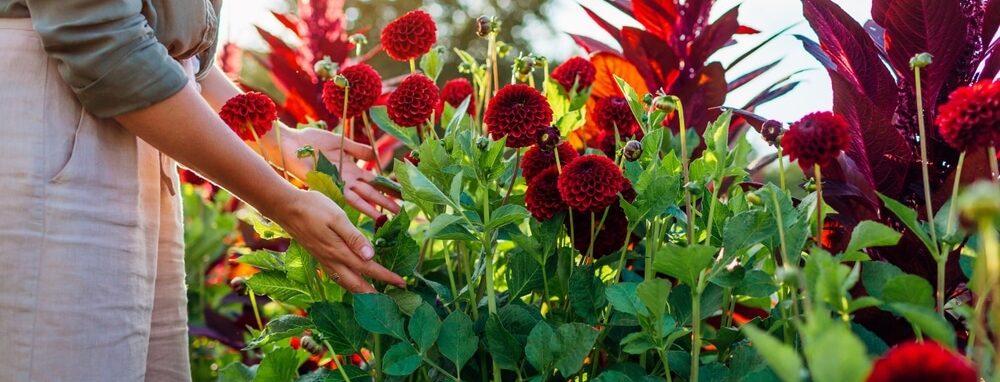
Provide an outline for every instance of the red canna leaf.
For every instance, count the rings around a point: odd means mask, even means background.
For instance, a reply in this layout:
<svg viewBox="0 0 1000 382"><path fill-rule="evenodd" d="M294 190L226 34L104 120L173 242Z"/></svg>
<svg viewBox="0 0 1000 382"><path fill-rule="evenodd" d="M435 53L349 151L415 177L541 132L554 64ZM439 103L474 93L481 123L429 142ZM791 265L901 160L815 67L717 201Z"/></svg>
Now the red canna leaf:
<svg viewBox="0 0 1000 382"><path fill-rule="evenodd" d="M989 44L997 34L998 28L1000 28L1000 0L987 0L984 9L983 29L982 30L981 37L984 44Z"/></svg>
<svg viewBox="0 0 1000 382"><path fill-rule="evenodd" d="M740 25L736 32L736 34L748 34L746 35L758 34L761 32L760 31L754 28L748 26Z"/></svg>
<svg viewBox="0 0 1000 382"><path fill-rule="evenodd" d="M633 0L632 7L630 15L640 22L647 31L663 40L668 41L673 37L673 27L678 14L678 11L672 1L642 0Z"/></svg>
<svg viewBox="0 0 1000 382"><path fill-rule="evenodd" d="M604 43L589 37L570 33L569 36L581 47L588 53L593 54L603 52L608 53L621 54L621 52L616 49L611 47Z"/></svg>
<svg viewBox="0 0 1000 382"><path fill-rule="evenodd" d="M731 41L733 36L739 28L738 15L738 7L734 7L728 11L716 21L708 26L700 35L696 37L690 47L690 51L687 54L690 63L698 63L706 61L709 56L713 54Z"/></svg>
<svg viewBox="0 0 1000 382"><path fill-rule="evenodd" d="M619 30L603 18L585 6L581 6L581 7L593 21L610 35L614 38L619 38Z"/></svg>

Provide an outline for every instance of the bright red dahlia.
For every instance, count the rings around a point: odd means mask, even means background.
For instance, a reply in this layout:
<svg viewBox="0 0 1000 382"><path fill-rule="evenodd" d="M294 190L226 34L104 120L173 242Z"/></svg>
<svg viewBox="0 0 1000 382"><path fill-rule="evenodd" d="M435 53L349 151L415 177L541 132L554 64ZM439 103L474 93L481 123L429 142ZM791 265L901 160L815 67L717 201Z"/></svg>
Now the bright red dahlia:
<svg viewBox="0 0 1000 382"><path fill-rule="evenodd" d="M538 145L534 145L525 152L521 165L522 173L526 181L530 183L533 178L549 168L555 168L557 163L554 153L558 152L559 158L559 164L564 167L579 156L576 150L568 142L562 142L554 151L544 151Z"/></svg>
<svg viewBox="0 0 1000 382"><path fill-rule="evenodd" d="M589 87L593 84L596 74L596 67L588 60L581 57L573 57L561 64L552 71L551 76L568 92L572 90L574 83L577 83L577 90L581 90Z"/></svg>
<svg viewBox="0 0 1000 382"><path fill-rule="evenodd" d="M961 87L952 92L947 103L940 106L937 121L940 133L944 139L949 145L958 150L970 150L1000 143L1000 83L991 81L984 81L974 85Z"/></svg>
<svg viewBox="0 0 1000 382"><path fill-rule="evenodd" d="M977 373L972 364L959 354L954 353L935 343L931 342L918 343L914 342L908 342L894 347L874 363L872 370L866 381L871 382L910 382L914 381L933 382L974 382L978 381Z"/></svg>
<svg viewBox="0 0 1000 382"><path fill-rule="evenodd" d="M387 110L389 118L400 126L409 127L415 127L424 124L431 116L440 100L438 89L433 80L422 74L412 74L404 79L389 97L387 104Z"/></svg>
<svg viewBox="0 0 1000 382"><path fill-rule="evenodd" d="M584 155L564 166L558 182L560 194L568 206L583 213L598 212L611 205L617 203L619 193L624 187L626 180L617 165L608 157L596 155Z"/></svg>
<svg viewBox="0 0 1000 382"><path fill-rule="evenodd" d="M781 140L782 147L791 160L798 160L799 166L808 174L816 163L823 166L834 161L849 144L849 139L848 125L842 117L831 112L816 112L808 115L791 125L790 129L784 134Z"/></svg>
<svg viewBox="0 0 1000 382"><path fill-rule="evenodd" d="M563 201L560 195L557 185L559 177L559 173L557 167L549 167L529 181L527 190L525 196L525 203L527 208L536 219L540 221L544 221L549 219L557 213L566 210L567 206Z"/></svg>
<svg viewBox="0 0 1000 382"><path fill-rule="evenodd" d="M591 221L591 214L574 211L573 216L574 234L572 246L585 255L590 247L592 223L594 228L600 227L594 242L593 257L599 258L620 250L625 244L628 222L627 218L621 206L616 203L609 208L603 224L600 224L603 212L595 213Z"/></svg>
<svg viewBox="0 0 1000 382"><path fill-rule="evenodd" d="M381 44L388 55L396 61L406 61L417 58L428 52L437 40L437 30L436 25L431 17L427 12L420 10L413 10L396 19L385 26L381 34Z"/></svg>
<svg viewBox="0 0 1000 382"><path fill-rule="evenodd" d="M617 128L620 134L632 132L638 128L637 122L632 112L626 99L620 96L604 97L597 101L594 108L593 118L596 123L603 131L612 132Z"/></svg>
<svg viewBox="0 0 1000 382"><path fill-rule="evenodd" d="M253 141L257 137L262 137L270 131L277 119L276 105L270 98L260 92L249 92L230 98L221 109L219 113L220 118L244 141Z"/></svg>
<svg viewBox="0 0 1000 382"><path fill-rule="evenodd" d="M358 64L342 68L339 73L349 81L347 118L353 118L368 110L378 99L382 91L382 82L378 73L370 66L366 64ZM339 87L332 81L326 81L323 88L323 101L329 112L340 118L344 118L344 99L345 93L344 88Z"/></svg>
<svg viewBox="0 0 1000 382"><path fill-rule="evenodd" d="M494 98L490 102L485 114L484 121L492 138L498 140L503 137L507 137L506 146L514 148L527 147L535 142L537 129L549 126L552 121L553 114L550 106L544 96L534 88L523 84L505 85L499 90Z"/></svg>
<svg viewBox="0 0 1000 382"><path fill-rule="evenodd" d="M459 107L466 98L470 98L470 103L467 110L469 114L475 114L475 97L473 96L474 90L470 81L465 78L458 78L447 81L441 90L442 110L444 102L456 108Z"/></svg>

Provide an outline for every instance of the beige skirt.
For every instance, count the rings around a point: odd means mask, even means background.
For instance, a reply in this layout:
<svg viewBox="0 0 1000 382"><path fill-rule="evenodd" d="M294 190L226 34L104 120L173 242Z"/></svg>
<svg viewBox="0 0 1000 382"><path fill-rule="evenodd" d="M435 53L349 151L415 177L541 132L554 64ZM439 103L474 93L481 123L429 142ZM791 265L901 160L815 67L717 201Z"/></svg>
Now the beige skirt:
<svg viewBox="0 0 1000 382"><path fill-rule="evenodd" d="M188 354L186 300L184 287L183 242L175 163L111 120L96 118L84 110L59 75L56 63L46 55L29 19L0 19L0 381L190 381Z"/></svg>

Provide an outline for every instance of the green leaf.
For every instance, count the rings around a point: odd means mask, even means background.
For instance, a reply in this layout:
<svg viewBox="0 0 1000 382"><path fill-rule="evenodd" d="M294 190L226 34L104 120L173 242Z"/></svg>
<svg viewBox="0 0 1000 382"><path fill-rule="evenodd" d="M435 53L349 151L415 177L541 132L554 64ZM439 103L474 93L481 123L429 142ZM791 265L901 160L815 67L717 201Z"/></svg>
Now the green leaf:
<svg viewBox="0 0 1000 382"><path fill-rule="evenodd" d="M815 337L805 343L804 353L811 372L812 380L816 382L859 382L864 381L869 371L871 364L868 358L865 345L846 326L839 323L834 323L820 331Z"/></svg>
<svg viewBox="0 0 1000 382"><path fill-rule="evenodd" d="M414 199L435 204L451 206L458 209L456 204L449 198L429 179L418 169L408 162L396 160L394 167L400 183L403 189L404 198L410 201Z"/></svg>
<svg viewBox="0 0 1000 382"><path fill-rule="evenodd" d="M935 305L933 294L934 292L933 288L929 282L923 278L915 275L906 274L902 274L893 277L886 282L883 287L881 293L881 299L888 303L905 303L933 309Z"/></svg>
<svg viewBox="0 0 1000 382"><path fill-rule="evenodd" d="M434 81L436 81L443 67L443 61L442 56L445 51L444 47L440 46L437 46L432 48L425 54L421 58L419 64L421 71L425 73L428 77Z"/></svg>
<svg viewBox="0 0 1000 382"><path fill-rule="evenodd" d="M383 355L383 369L385 374L395 376L408 376L418 369L422 362L422 358L410 344L406 342L401 342L394 345Z"/></svg>
<svg viewBox="0 0 1000 382"><path fill-rule="evenodd" d="M299 363L296 351L290 348L280 348L271 352L267 353L261 362L254 378L254 382L292 382L297 376L297 371Z"/></svg>
<svg viewBox="0 0 1000 382"><path fill-rule="evenodd" d="M543 274L544 270L540 264L528 254L523 251L511 251L508 256L508 264L509 274L508 284L509 300L513 301L535 290L543 289Z"/></svg>
<svg viewBox="0 0 1000 382"><path fill-rule="evenodd" d="M939 343L952 349L956 348L956 334L953 326L931 308L911 304L901 303L893 303L889 305L890 309L904 318L927 336Z"/></svg>
<svg viewBox="0 0 1000 382"><path fill-rule="evenodd" d="M358 324L363 328L371 332L381 334L387 334L397 338L405 340L406 336L403 327L403 316L392 298L384 294L371 293L367 294L354 294L355 318Z"/></svg>
<svg viewBox="0 0 1000 382"><path fill-rule="evenodd" d="M536 369L547 375L551 372L555 364L555 354L560 351L561 346L552 327L546 321L539 321L532 330L528 337L525 349L525 356L529 363Z"/></svg>
<svg viewBox="0 0 1000 382"><path fill-rule="evenodd" d="M642 117L645 112L640 95L639 96L633 87L629 85L626 81L614 74L615 83L616 82L624 97L627 101L634 118L641 126Z"/></svg>
<svg viewBox="0 0 1000 382"><path fill-rule="evenodd" d="M897 244L902 235L891 228L875 221L862 221L853 230L850 241L844 253L850 253L865 248L883 246L891 246Z"/></svg>
<svg viewBox="0 0 1000 382"><path fill-rule="evenodd" d="M386 291L386 294L393 299L393 300L402 313L407 316L412 316L420 305L424 303L422 297L417 293L407 290L394 289Z"/></svg>
<svg viewBox="0 0 1000 382"><path fill-rule="evenodd" d="M734 293L745 296L761 298L762 297L767 297L778 291L778 287L774 282L772 276L765 272L758 270L749 270L746 274L742 283L735 288Z"/></svg>
<svg viewBox="0 0 1000 382"><path fill-rule="evenodd" d="M300 335L306 329L310 327L312 323L309 319L295 315L284 315L273 319L268 322L263 331L254 339L247 344L244 350L250 350L277 341L291 337Z"/></svg>
<svg viewBox="0 0 1000 382"><path fill-rule="evenodd" d="M509 224L520 223L524 221L530 215L524 206L513 204L506 204L497 209L490 217L489 221L485 228L488 231L495 230Z"/></svg>
<svg viewBox="0 0 1000 382"><path fill-rule="evenodd" d="M867 262L863 264L862 281L863 285L868 293L872 296L878 298L882 298L882 293L886 283L895 276L904 274L899 268L891 264L884 262L875 261L873 262Z"/></svg>
<svg viewBox="0 0 1000 382"><path fill-rule="evenodd" d="M401 127L396 124L388 117L387 108L384 106L374 106L368 110L373 121L385 133L398 139L412 150L418 149L419 145L415 129L409 129Z"/></svg>
<svg viewBox="0 0 1000 382"><path fill-rule="evenodd" d="M710 246L700 245L694 245L687 247L681 247L668 243L657 253L653 266L653 269L657 272L671 276L690 286L695 287L699 278L699 273L709 268L712 263L713 257L718 251L718 249Z"/></svg>
<svg viewBox="0 0 1000 382"><path fill-rule="evenodd" d="M311 255L296 241L291 241L289 248L285 253L286 273L289 279L296 282L304 284L308 284L308 280L311 278L315 271L315 264Z"/></svg>
<svg viewBox="0 0 1000 382"><path fill-rule="evenodd" d="M559 326L556 333L561 349L556 356L554 365L564 377L568 378L578 372L581 368L585 359L593 347L599 333L591 326L580 323L567 323Z"/></svg>
<svg viewBox="0 0 1000 382"><path fill-rule="evenodd" d="M600 374L593 382L633 382L634 380L630 378L625 374L617 371L612 370L608 370Z"/></svg>
<svg viewBox="0 0 1000 382"><path fill-rule="evenodd" d="M257 250L248 254L242 255L235 260L239 263L251 265L262 270L266 270L285 271L285 266L284 261L280 254L269 250Z"/></svg>
<svg viewBox="0 0 1000 382"><path fill-rule="evenodd" d="M306 285L289 280L283 272L273 271L265 271L257 273L247 280L246 284L254 293L265 295L273 299L288 303L297 306L306 306L313 300Z"/></svg>
<svg viewBox="0 0 1000 382"><path fill-rule="evenodd" d="M802 361L797 352L791 347L781 342L760 329L752 325L744 325L741 329L748 339L750 340L758 355L762 356L774 372L780 377L783 382L800 382L803 365Z"/></svg>
<svg viewBox="0 0 1000 382"><path fill-rule="evenodd" d="M636 296L642 303L647 310L651 313L654 318L658 319L664 315L667 303L670 293L670 284L667 280L661 279L652 279L641 282L636 288Z"/></svg>
<svg viewBox="0 0 1000 382"><path fill-rule="evenodd" d="M341 303L323 302L314 303L309 309L309 316L324 340L328 341L335 352L339 354L352 354L360 351L368 334L358 324L354 318L354 314L349 306Z"/></svg>
<svg viewBox="0 0 1000 382"><path fill-rule="evenodd" d="M728 259L748 249L753 245L777 235L777 225L771 214L765 211L756 209L737 214L726 221L723 231L723 246ZM728 263L726 260L721 263Z"/></svg>
<svg viewBox="0 0 1000 382"><path fill-rule="evenodd" d="M648 333L644 331L640 331L631 333L623 338L620 343L623 352L628 354L639 355L644 353L657 347Z"/></svg>
<svg viewBox="0 0 1000 382"><path fill-rule="evenodd" d="M503 369L512 370L518 370L519 364L524 354L523 345L506 329L501 321L500 316L493 314L486 320L485 335L487 349L495 362Z"/></svg>
<svg viewBox="0 0 1000 382"><path fill-rule="evenodd" d="M886 208L890 209L908 229L916 235L924 244L929 251L936 256L938 249L935 243L932 242L928 234L918 220L918 216L917 212L911 209L889 197L879 193L878 196L882 201Z"/></svg>
<svg viewBox="0 0 1000 382"><path fill-rule="evenodd" d="M410 336L414 341L422 353L428 352L437 340L441 327L441 321L437 314L431 306L426 303L422 303L415 311L408 325L408 329Z"/></svg>
<svg viewBox="0 0 1000 382"><path fill-rule="evenodd" d="M257 365L250 367L237 361L228 365L220 370L217 381L220 382L253 382L256 372Z"/></svg>
<svg viewBox="0 0 1000 382"><path fill-rule="evenodd" d="M344 372L352 382L370 380L371 376L368 372L350 364L342 363L342 369ZM342 381L346 382L339 371L329 371L322 381L325 382L338 382Z"/></svg>
<svg viewBox="0 0 1000 382"><path fill-rule="evenodd" d="M441 331L438 340L438 348L442 355L452 361L456 366L456 370L461 370L467 361L471 358L478 348L479 341L473 329L473 322L463 311L455 310L443 321L442 326L446 329Z"/></svg>
<svg viewBox="0 0 1000 382"><path fill-rule="evenodd" d="M387 222L375 235L373 243L377 261L388 269L402 276L412 275L419 261L419 246L414 240L408 231L411 220L406 211L402 211L392 219Z"/></svg>
<svg viewBox="0 0 1000 382"><path fill-rule="evenodd" d="M604 285L602 281L594 275L593 270L588 267L582 267L574 270L570 276L569 281L569 289L568 294L569 300L575 314L584 322L591 324L596 324L600 312L607 303L604 294Z"/></svg>
<svg viewBox="0 0 1000 382"><path fill-rule="evenodd" d="M614 309L620 312L636 316L648 316L649 312L637 294L637 288L640 283L632 282L613 283L606 289L605 293L608 300ZM666 301L666 297L664 297L664 302Z"/></svg>
<svg viewBox="0 0 1000 382"><path fill-rule="evenodd" d="M348 204L344 195L341 189L330 175L316 171L312 171L306 174L306 182L311 190L314 190L322 193L328 197L344 210L347 215L349 221L354 222L358 221L359 212Z"/></svg>

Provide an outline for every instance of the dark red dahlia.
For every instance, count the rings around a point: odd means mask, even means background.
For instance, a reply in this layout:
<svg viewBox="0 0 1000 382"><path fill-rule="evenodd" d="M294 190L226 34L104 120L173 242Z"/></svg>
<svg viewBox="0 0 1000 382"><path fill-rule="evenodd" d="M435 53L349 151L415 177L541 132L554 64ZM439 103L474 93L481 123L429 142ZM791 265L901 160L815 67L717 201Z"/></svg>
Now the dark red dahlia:
<svg viewBox="0 0 1000 382"><path fill-rule="evenodd" d="M437 40L437 27L430 15L422 10L415 10L407 13L386 25L381 34L381 43L383 48L390 57L398 61L406 61L417 58L428 52Z"/></svg>
<svg viewBox="0 0 1000 382"><path fill-rule="evenodd" d="M467 98L471 99L467 112L470 114L474 114L476 109L475 106L474 88L469 80L465 78L458 78L447 81L441 90L441 94L442 110L443 108L443 104L446 103L456 108Z"/></svg>
<svg viewBox="0 0 1000 382"><path fill-rule="evenodd" d="M582 253L586 254L590 245L592 228L600 228L594 241L593 257L599 258L620 250L625 244L628 222L627 218L621 206L616 203L610 207L602 225L601 220L604 212L596 212L592 215L589 213L573 212L573 227L574 231L573 246Z"/></svg>
<svg viewBox="0 0 1000 382"><path fill-rule="evenodd" d="M784 134L781 140L782 147L791 160L798 160L799 166L809 174L815 164L823 166L834 161L849 144L849 139L848 125L842 117L831 112L815 112L807 115L797 122L791 125L790 129Z"/></svg>
<svg viewBox="0 0 1000 382"><path fill-rule="evenodd" d="M551 151L557 147L562 139L560 132L555 126L548 126L547 127L541 128L536 131L536 145L543 151Z"/></svg>
<svg viewBox="0 0 1000 382"><path fill-rule="evenodd" d="M404 79L388 98L387 107L388 115L392 121L401 126L408 127L414 127L422 125L430 118L440 100L438 89L433 80L422 74L412 74Z"/></svg>
<svg viewBox="0 0 1000 382"><path fill-rule="evenodd" d="M220 118L244 141L253 141L257 137L262 137L270 131L277 119L276 105L270 98L260 92L249 92L230 98L221 109L219 113Z"/></svg>
<svg viewBox="0 0 1000 382"><path fill-rule="evenodd" d="M1000 83L989 81L983 81L974 85L961 87L952 92L947 103L940 106L937 118L937 122L941 135L948 144L958 150L970 150L1000 143Z"/></svg>
<svg viewBox="0 0 1000 382"><path fill-rule="evenodd" d="M629 203L633 203L638 196L636 191L631 181L626 178L624 186L621 192L622 197Z"/></svg>
<svg viewBox="0 0 1000 382"><path fill-rule="evenodd" d="M549 168L555 168L557 163L554 153L558 152L559 158L559 164L564 167L579 156L576 150L568 142L564 142L558 146L556 150L546 152L537 145L531 147L525 153L521 165L522 173L526 181L530 183L533 178Z"/></svg>
<svg viewBox="0 0 1000 382"><path fill-rule="evenodd" d="M568 206L583 213L598 212L609 206L617 203L619 193L624 187L626 180L618 166L608 157L596 155L584 155L564 166L559 179L558 185L561 196Z"/></svg>
<svg viewBox="0 0 1000 382"><path fill-rule="evenodd" d="M572 90L574 84L576 84L578 91L589 87L594 83L596 73L596 67L588 60L581 57L573 57L561 64L552 71L551 76L568 92Z"/></svg>
<svg viewBox="0 0 1000 382"><path fill-rule="evenodd" d="M370 66L366 64L360 64L342 68L339 73L349 81L347 118L353 118L368 110L378 99L382 91L382 82L378 73ZM332 81L326 81L323 88L323 102L329 112L340 118L344 118L344 102L345 90L337 85Z"/></svg>
<svg viewBox="0 0 1000 382"><path fill-rule="evenodd" d="M514 148L527 147L535 142L537 129L549 126L553 116L552 110L545 97L534 88L523 84L506 85L498 91L496 95L490 102L485 114L484 121L492 138L498 140L503 137L507 137L506 146Z"/></svg>
<svg viewBox="0 0 1000 382"><path fill-rule="evenodd" d="M620 96L604 97L597 101L594 108L593 119L602 130L611 133L617 128L620 134L626 134L638 129L638 125L626 99Z"/></svg>
<svg viewBox="0 0 1000 382"><path fill-rule="evenodd" d="M557 213L566 210L567 206L563 201L560 195L557 185L559 177L559 173L557 167L549 167L529 181L527 190L525 196L525 203L527 208L536 219L540 221L544 221L550 219Z"/></svg>
<svg viewBox="0 0 1000 382"><path fill-rule="evenodd" d="M978 381L977 373L972 364L965 358L933 342L918 343L910 342L893 347L882 357L875 362L866 382L909 382L913 381L936 382L974 382Z"/></svg>

